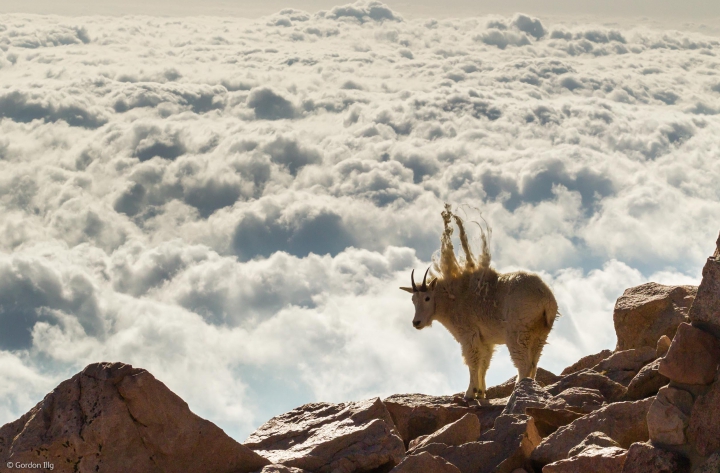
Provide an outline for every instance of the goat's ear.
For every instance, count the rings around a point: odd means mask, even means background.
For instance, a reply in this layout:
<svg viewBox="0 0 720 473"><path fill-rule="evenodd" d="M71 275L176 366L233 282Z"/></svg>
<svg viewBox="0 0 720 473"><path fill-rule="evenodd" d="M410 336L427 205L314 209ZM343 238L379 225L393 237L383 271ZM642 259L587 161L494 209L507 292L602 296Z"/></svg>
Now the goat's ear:
<svg viewBox="0 0 720 473"><path fill-rule="evenodd" d="M414 292L412 288L408 287L400 287L400 289L407 292L412 293Z"/></svg>
<svg viewBox="0 0 720 473"><path fill-rule="evenodd" d="M429 287L431 291L435 289L437 282L437 278L435 278L430 282Z"/></svg>

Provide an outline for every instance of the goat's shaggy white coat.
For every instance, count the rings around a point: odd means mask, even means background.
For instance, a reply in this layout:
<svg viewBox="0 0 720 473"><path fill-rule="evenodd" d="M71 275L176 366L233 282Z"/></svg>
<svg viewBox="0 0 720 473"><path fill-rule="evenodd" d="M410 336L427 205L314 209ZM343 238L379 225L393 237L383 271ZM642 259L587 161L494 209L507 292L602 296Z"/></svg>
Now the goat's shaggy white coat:
<svg viewBox="0 0 720 473"><path fill-rule="evenodd" d="M518 371L518 380L527 377L535 378L539 358L558 311L557 303L551 289L536 275L521 271L502 274L490 267L490 256L486 234L481 229L482 251L476 260L472 255L462 219L451 212L448 204L442 214L444 226L439 257L434 258L433 273L438 276L427 285L425 277L421 287L401 288L413 294L412 299L416 309L413 324L418 330L428 326L435 320L445 326L461 346L463 358L470 371L470 381L465 398L486 397L485 376L496 345L507 344L513 363ZM458 227L459 237L465 257L457 260L451 240L453 219Z"/></svg>

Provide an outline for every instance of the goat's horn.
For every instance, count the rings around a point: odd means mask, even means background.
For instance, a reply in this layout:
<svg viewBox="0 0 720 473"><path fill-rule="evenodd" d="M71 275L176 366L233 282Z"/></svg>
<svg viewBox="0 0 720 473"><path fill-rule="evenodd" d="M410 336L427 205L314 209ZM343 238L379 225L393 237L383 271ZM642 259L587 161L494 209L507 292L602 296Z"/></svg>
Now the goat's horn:
<svg viewBox="0 0 720 473"><path fill-rule="evenodd" d="M421 291L427 291L427 287L426 278L428 274L429 270L429 268L428 268L424 276L423 281L421 288Z"/></svg>
<svg viewBox="0 0 720 473"><path fill-rule="evenodd" d="M412 288L414 292L418 292L418 289L414 281L414 268L411 273L411 276Z"/></svg>

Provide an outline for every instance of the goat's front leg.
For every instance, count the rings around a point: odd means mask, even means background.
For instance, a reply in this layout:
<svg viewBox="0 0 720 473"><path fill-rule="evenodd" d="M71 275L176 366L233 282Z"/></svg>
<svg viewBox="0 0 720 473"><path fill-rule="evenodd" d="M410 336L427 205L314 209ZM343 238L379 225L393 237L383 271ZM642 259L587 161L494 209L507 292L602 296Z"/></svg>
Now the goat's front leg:
<svg viewBox="0 0 720 473"><path fill-rule="evenodd" d="M470 381L468 388L465 394L465 399L486 398L486 390L485 377L495 346L484 343L481 336L475 335L467 343L463 344L463 357L465 362L469 369Z"/></svg>
<svg viewBox="0 0 720 473"><path fill-rule="evenodd" d="M468 364L470 379L469 385L466 392L464 396L465 399L475 399L478 395L480 388L478 377L478 370L476 365Z"/></svg>

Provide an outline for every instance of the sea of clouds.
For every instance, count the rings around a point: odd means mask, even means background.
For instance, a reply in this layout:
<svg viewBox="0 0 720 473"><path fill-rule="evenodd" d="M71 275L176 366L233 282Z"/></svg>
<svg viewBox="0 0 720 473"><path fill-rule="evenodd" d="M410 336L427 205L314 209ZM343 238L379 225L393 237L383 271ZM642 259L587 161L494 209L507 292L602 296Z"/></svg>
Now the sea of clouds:
<svg viewBox="0 0 720 473"><path fill-rule="evenodd" d="M468 384L458 345L440 325L420 332L413 329L411 297L397 288L408 284L411 269L422 275L439 243L442 204L449 201L475 220L483 218L492 226L492 257L498 270L526 269L540 273L556 292L561 312L540 365L557 372L583 355L615 346L612 305L625 288L651 280L673 284L698 284L704 258L712 253L720 216L720 40L700 34L647 28L621 29L601 24L551 24L526 16L411 20L377 2L362 2L313 13L287 9L259 20L211 18L0 16L0 426L27 411L58 383L95 361L123 361L149 370L187 401L192 409L241 440L270 417L310 401L345 401L405 392L462 393ZM489 374L490 385L515 374L505 348L499 348Z"/></svg>

